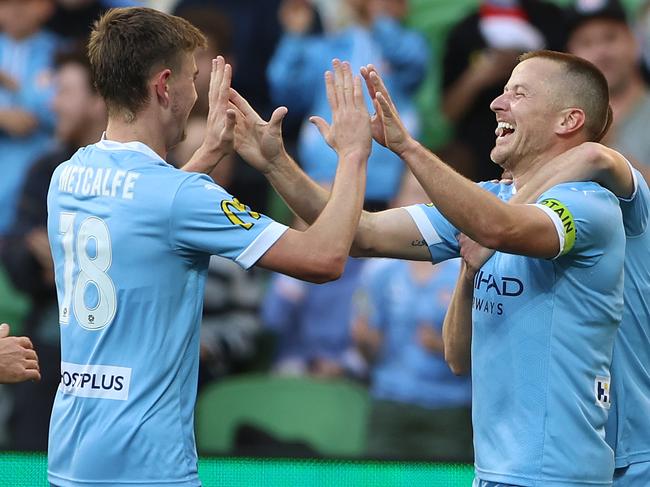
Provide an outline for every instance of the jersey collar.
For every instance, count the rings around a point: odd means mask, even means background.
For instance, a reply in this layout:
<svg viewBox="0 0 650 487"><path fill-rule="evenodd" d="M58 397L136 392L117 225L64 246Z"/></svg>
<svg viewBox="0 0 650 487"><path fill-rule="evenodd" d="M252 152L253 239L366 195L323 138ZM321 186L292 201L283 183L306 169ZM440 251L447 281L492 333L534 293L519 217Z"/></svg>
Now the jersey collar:
<svg viewBox="0 0 650 487"><path fill-rule="evenodd" d="M168 163L163 159L152 149L144 143L137 141L132 141L124 143L110 140L106 138L106 132L103 132L101 140L94 145L100 149L113 151L118 150L125 150L138 152L148 156L167 165Z"/></svg>

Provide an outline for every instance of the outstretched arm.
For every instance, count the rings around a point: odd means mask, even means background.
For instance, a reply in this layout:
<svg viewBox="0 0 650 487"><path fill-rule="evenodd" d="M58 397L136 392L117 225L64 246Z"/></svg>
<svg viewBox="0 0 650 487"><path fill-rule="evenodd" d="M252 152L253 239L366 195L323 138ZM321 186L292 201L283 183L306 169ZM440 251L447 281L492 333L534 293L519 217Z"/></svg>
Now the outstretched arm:
<svg viewBox="0 0 650 487"><path fill-rule="evenodd" d="M371 148L369 116L364 102L360 78L352 76L349 64L335 62L334 73L326 72L326 85L328 100L332 110L333 122L331 126L322 120L317 121L319 129L327 142L337 151L339 162L331 195L322 211L308 229L303 232L290 229L262 256L258 263L262 267L313 282L323 282L338 278L343 271L359 220L365 191L366 164Z"/></svg>
<svg viewBox="0 0 650 487"><path fill-rule="evenodd" d="M390 148L406 162L437 208L455 227L483 246L511 253L547 258L555 257L560 249L560 240L552 220L540 209L527 205L509 205L462 176L411 137L405 128L382 80L371 65L362 71L378 111L377 123L381 123L383 134L376 140Z"/></svg>
<svg viewBox="0 0 650 487"><path fill-rule="evenodd" d="M299 217L309 224L314 223L325 207L330 197L330 192L317 184L307 176L286 151L283 144L281 126L287 111L286 107L280 107L275 110L268 122L264 121L236 91L231 88L230 93L231 106L236 109L237 119L235 131L235 147L240 156L256 169L265 175L276 191ZM362 212L352 248L352 256L382 256L428 261L431 257L427 247L422 245L422 237L417 227L404 209L392 209L377 213ZM351 134L357 133L357 127L352 127Z"/></svg>

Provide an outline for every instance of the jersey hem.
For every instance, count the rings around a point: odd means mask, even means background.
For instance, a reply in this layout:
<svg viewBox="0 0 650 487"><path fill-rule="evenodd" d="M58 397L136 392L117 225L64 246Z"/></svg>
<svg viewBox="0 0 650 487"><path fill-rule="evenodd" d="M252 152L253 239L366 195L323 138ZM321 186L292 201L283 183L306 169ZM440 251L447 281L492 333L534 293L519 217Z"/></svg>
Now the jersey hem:
<svg viewBox="0 0 650 487"><path fill-rule="evenodd" d="M75 480L59 476L53 473L48 470L48 482L55 484L58 487L84 487L90 484L97 487L109 487L117 485L133 486L136 485L145 485L149 487L163 486L164 487L200 487L201 485L198 475L184 480L171 480L167 481L159 480L154 481L138 480L128 481L124 480L120 481L88 480Z"/></svg>
<svg viewBox="0 0 650 487"><path fill-rule="evenodd" d="M546 477L542 478L533 478L508 474L504 474L493 472L488 472L475 467L476 475L480 480L499 483L514 484L523 487L534 487L538 486L549 487L565 487L569 486L576 487L608 487L612 485L612 481L577 481L566 479L551 479Z"/></svg>
<svg viewBox="0 0 650 487"><path fill-rule="evenodd" d="M649 451L639 452L631 454L615 459L615 469L623 468L633 464L640 463L650 462L650 449Z"/></svg>

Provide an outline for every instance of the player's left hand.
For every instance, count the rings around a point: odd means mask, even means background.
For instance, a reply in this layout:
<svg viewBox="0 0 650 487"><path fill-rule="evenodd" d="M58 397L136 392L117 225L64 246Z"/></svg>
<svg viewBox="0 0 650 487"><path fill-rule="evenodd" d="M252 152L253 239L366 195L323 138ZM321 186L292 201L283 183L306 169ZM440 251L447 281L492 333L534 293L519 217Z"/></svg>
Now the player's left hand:
<svg viewBox="0 0 650 487"><path fill-rule="evenodd" d="M282 106L275 109L268 122L263 119L237 91L230 88L230 103L236 114L237 121L235 129L235 148L240 156L253 167L263 173L267 172L276 159L282 157L286 154L282 136L282 122L288 111L286 107Z"/></svg>
<svg viewBox="0 0 650 487"><path fill-rule="evenodd" d="M234 151L234 134L236 119L235 111L229 107L229 98L232 75L232 67L227 64L221 55L212 60L212 69L209 90L209 110L207 118L205 137L200 150L215 154L217 162Z"/></svg>
<svg viewBox="0 0 650 487"><path fill-rule="evenodd" d="M493 249L489 249L482 246L465 235L461 233L458 237L458 241L460 245L460 253L466 265L467 272L472 279L480 269L495 252Z"/></svg>

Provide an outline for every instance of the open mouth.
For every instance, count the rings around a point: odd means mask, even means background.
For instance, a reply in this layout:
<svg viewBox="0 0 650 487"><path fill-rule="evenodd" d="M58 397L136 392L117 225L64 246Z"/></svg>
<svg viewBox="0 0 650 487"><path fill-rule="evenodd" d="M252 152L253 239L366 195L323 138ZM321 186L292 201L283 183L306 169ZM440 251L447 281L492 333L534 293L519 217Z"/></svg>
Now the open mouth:
<svg viewBox="0 0 650 487"><path fill-rule="evenodd" d="M507 122L501 122L503 121L499 122L498 123L497 128L495 131L497 138L501 138L506 137L514 133L515 129L514 125L511 124Z"/></svg>

